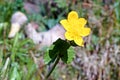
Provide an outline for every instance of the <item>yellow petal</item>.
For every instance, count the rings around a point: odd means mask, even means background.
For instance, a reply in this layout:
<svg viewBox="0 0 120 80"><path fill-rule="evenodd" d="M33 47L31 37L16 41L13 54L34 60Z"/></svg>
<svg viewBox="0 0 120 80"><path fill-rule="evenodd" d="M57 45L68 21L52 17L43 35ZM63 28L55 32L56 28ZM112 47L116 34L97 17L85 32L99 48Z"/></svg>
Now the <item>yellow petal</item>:
<svg viewBox="0 0 120 80"><path fill-rule="evenodd" d="M83 47L84 46L84 42L82 38L83 37L77 37L77 35L74 39L74 41L78 46L82 46Z"/></svg>
<svg viewBox="0 0 120 80"><path fill-rule="evenodd" d="M88 36L90 34L91 30L90 28L82 28L80 34L80 36L85 37L83 36Z"/></svg>
<svg viewBox="0 0 120 80"><path fill-rule="evenodd" d="M82 27L84 27L87 22L88 21L83 18L79 18L79 25Z"/></svg>
<svg viewBox="0 0 120 80"><path fill-rule="evenodd" d="M78 21L78 15L76 11L71 11L68 15L68 21L71 23L75 23L76 21L77 19Z"/></svg>
<svg viewBox="0 0 120 80"><path fill-rule="evenodd" d="M67 29L67 31L71 29L70 26L70 25L66 19L62 20L60 22L65 29L66 31Z"/></svg>
<svg viewBox="0 0 120 80"><path fill-rule="evenodd" d="M65 36L67 40L73 40L74 39L74 35L71 33L67 31L65 34Z"/></svg>

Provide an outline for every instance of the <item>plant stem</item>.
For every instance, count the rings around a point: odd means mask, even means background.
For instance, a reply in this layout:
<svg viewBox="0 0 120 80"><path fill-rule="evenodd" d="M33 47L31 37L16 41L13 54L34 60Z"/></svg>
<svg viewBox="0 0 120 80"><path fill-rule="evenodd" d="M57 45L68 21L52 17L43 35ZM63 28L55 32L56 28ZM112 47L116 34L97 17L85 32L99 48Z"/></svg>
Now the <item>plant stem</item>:
<svg viewBox="0 0 120 80"><path fill-rule="evenodd" d="M46 79L48 79L51 74L55 68L58 63L60 59L59 54L56 58L56 59L52 67L45 78Z"/></svg>

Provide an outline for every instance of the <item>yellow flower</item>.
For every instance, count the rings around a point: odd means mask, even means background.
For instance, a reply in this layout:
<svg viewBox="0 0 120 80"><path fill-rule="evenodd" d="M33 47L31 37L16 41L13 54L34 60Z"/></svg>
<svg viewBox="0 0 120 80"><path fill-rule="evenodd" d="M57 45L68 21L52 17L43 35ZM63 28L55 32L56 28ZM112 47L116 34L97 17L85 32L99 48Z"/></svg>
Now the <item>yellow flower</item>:
<svg viewBox="0 0 120 80"><path fill-rule="evenodd" d="M87 22L84 18L79 18L77 12L73 11L71 11L68 15L67 19L64 19L59 22L62 24L66 31L65 35L66 39L72 41L70 40L74 40L75 43L80 46L84 46L83 36L84 37L89 35L91 30L89 29L91 28L84 27Z"/></svg>

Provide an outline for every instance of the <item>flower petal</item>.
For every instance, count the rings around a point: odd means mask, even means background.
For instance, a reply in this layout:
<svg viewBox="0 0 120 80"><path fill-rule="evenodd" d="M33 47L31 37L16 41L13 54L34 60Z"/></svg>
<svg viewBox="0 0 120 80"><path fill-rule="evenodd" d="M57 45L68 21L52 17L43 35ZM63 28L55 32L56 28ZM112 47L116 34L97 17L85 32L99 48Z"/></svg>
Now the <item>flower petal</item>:
<svg viewBox="0 0 120 80"><path fill-rule="evenodd" d="M77 35L74 39L75 43L78 45L83 47L84 46L84 42L82 38L83 37L77 37Z"/></svg>
<svg viewBox="0 0 120 80"><path fill-rule="evenodd" d="M78 21L78 15L76 11L71 11L68 15L68 21L71 23L75 23L76 21L77 19Z"/></svg>
<svg viewBox="0 0 120 80"><path fill-rule="evenodd" d="M78 24L82 27L84 27L87 22L88 21L83 18L79 18L79 23L81 24Z"/></svg>
<svg viewBox="0 0 120 80"><path fill-rule="evenodd" d="M66 39L71 40L75 39L74 38L74 35L71 33L67 31L65 34Z"/></svg>
<svg viewBox="0 0 120 80"><path fill-rule="evenodd" d="M66 31L67 29L67 31L71 29L70 26L70 25L66 19L62 20L60 22L65 29Z"/></svg>
<svg viewBox="0 0 120 80"><path fill-rule="evenodd" d="M88 36L90 34L91 30L90 28L82 28L81 33L80 31L80 36L85 37L83 36Z"/></svg>

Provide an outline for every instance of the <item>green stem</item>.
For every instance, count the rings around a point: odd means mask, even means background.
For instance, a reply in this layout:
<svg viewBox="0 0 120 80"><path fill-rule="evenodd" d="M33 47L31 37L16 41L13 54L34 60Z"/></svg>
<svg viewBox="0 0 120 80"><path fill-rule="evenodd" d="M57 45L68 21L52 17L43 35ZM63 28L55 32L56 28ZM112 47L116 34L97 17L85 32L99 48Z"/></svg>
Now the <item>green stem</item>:
<svg viewBox="0 0 120 80"><path fill-rule="evenodd" d="M51 74L55 68L58 63L60 59L59 55L58 55L52 67L45 78L46 79L48 79Z"/></svg>

